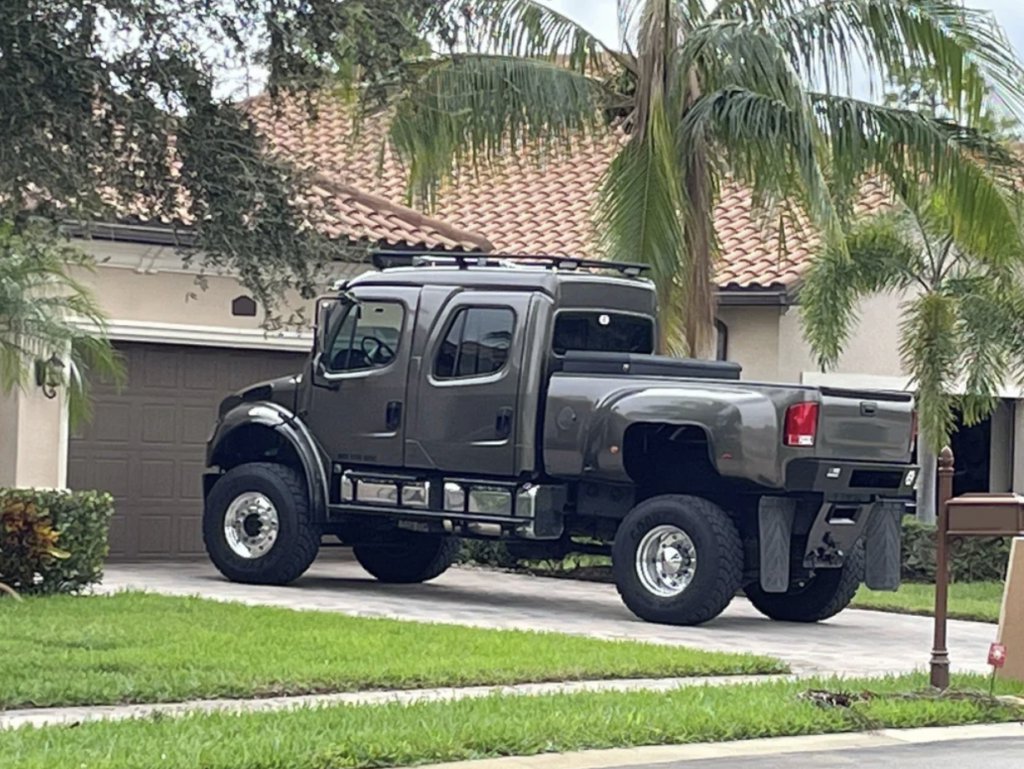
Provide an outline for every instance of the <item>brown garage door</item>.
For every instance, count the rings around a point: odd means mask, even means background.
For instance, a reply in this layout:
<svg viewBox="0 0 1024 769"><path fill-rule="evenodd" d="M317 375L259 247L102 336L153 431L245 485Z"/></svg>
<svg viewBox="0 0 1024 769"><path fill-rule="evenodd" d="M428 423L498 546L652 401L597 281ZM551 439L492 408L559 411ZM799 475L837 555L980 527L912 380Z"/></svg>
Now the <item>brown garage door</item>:
<svg viewBox="0 0 1024 769"><path fill-rule="evenodd" d="M228 393L255 382L300 371L306 357L300 353L141 344L117 345L127 360L128 383L120 393L108 385L97 385L94 392L94 420L69 442L69 487L77 489L96 489L113 493L117 506L110 533L111 558L138 559L186 557L203 554L200 523L201 509L201 475L204 468L205 444L213 425L217 403Z"/></svg>

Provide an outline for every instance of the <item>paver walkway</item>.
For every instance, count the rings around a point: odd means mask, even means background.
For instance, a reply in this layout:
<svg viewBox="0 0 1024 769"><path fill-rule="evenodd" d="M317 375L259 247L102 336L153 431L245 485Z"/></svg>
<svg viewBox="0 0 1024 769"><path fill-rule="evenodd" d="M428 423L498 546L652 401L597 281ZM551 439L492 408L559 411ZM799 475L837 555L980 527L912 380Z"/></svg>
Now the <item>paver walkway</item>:
<svg viewBox="0 0 1024 769"><path fill-rule="evenodd" d="M775 656L786 660L796 674L880 675L927 668L933 630L931 618L849 610L824 623L805 625L774 622L762 617L745 599L736 599L721 617L701 627L672 627L640 622L623 606L613 586L456 567L432 583L400 587L376 583L351 560L332 553L321 557L304 577L289 587L250 586L226 582L207 562L128 564L108 566L101 591L113 591L129 587L162 592L295 608L335 611L362 616L379 616L497 628L514 628L566 632L605 638L622 638L724 651L744 651ZM987 652L997 627L983 623L949 621L949 646L952 669L987 673Z"/></svg>

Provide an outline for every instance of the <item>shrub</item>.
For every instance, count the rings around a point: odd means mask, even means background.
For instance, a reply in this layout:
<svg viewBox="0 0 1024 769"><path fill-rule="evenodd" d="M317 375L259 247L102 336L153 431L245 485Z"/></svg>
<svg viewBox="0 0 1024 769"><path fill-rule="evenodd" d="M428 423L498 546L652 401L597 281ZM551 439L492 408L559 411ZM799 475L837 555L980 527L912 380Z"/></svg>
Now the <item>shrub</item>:
<svg viewBox="0 0 1024 769"><path fill-rule="evenodd" d="M113 499L108 495L90 491L80 492L33 490L0 490L0 581L23 593L41 594L78 591L101 580L104 560L108 551L107 538L110 518L113 512Z"/></svg>
<svg viewBox="0 0 1024 769"><path fill-rule="evenodd" d="M965 537L951 540L951 581L958 582L999 581L1004 580L1010 552L1010 539L994 537ZM936 526L920 523L910 515L904 518L902 558L904 580L919 582L934 582L936 570Z"/></svg>
<svg viewBox="0 0 1024 769"><path fill-rule="evenodd" d="M462 539L461 548L457 561L461 563L502 568L515 568L518 560L511 556L504 542L499 540L478 540Z"/></svg>
<svg viewBox="0 0 1024 769"><path fill-rule="evenodd" d="M607 559L597 557L571 556L562 561L531 562L518 560L510 554L504 542L464 540L459 560L463 563L569 576L579 575L594 578L593 572L607 571ZM1004 579L1010 553L1010 538L971 537L951 540L951 579L956 582L1000 581ZM912 516L906 516L903 525L902 562L902 578L909 582L934 582L936 561L936 530L934 526L920 523Z"/></svg>

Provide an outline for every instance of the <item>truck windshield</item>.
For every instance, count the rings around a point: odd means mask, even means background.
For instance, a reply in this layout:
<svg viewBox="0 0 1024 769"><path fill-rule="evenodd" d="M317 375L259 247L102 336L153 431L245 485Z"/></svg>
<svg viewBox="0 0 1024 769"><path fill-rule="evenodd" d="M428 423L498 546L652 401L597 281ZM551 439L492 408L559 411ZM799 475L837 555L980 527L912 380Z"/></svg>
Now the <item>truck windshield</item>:
<svg viewBox="0 0 1024 769"><path fill-rule="evenodd" d="M561 311L556 316L552 345L555 355L563 355L569 351L610 352L652 354L654 345L654 323L650 317L594 311Z"/></svg>

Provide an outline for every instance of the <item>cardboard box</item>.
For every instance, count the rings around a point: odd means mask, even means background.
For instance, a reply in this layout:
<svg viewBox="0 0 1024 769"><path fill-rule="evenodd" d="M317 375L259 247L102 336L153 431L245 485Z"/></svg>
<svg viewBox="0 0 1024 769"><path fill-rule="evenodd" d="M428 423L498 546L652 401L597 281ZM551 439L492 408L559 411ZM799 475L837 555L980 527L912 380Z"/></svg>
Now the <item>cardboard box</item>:
<svg viewBox="0 0 1024 769"><path fill-rule="evenodd" d="M1002 668L997 669L997 677L1009 680L1024 681L1024 537L1017 537L1013 540L1002 605L997 640L1006 647L1006 661Z"/></svg>

